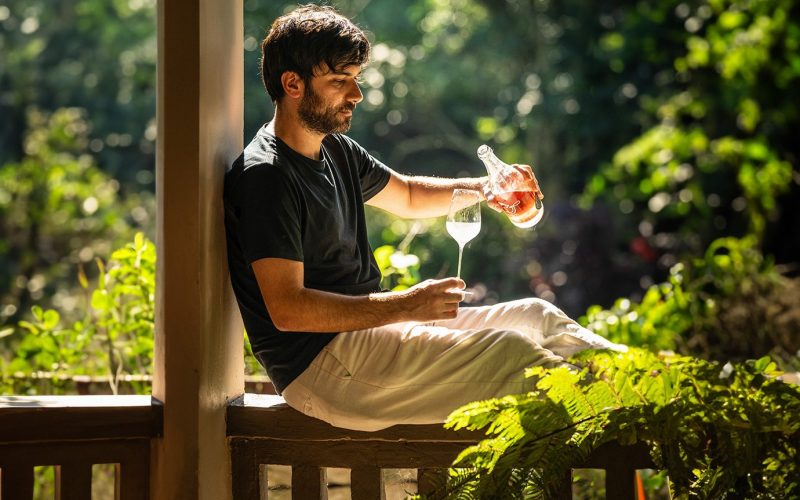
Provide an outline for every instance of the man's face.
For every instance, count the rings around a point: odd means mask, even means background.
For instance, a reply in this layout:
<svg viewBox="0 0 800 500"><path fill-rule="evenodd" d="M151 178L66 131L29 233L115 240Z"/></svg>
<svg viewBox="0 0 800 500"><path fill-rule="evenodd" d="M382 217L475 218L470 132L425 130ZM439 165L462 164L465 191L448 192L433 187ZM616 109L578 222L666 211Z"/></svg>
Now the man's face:
<svg viewBox="0 0 800 500"><path fill-rule="evenodd" d="M329 71L326 66L323 71L314 74L305 86L303 96L299 104L298 110L299 116L305 127L314 132L322 134L341 133L349 130L353 112L357 103L363 99L357 80L360 74L360 66L351 65L336 71Z"/></svg>

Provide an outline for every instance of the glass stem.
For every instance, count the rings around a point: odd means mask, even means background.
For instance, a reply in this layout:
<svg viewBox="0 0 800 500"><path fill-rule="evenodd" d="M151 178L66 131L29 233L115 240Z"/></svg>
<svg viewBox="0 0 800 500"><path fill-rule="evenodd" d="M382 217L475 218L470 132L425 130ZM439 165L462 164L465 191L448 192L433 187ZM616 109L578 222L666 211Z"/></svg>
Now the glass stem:
<svg viewBox="0 0 800 500"><path fill-rule="evenodd" d="M463 250L464 246L463 245L459 245L459 254L457 272L457 278L460 278L462 259Z"/></svg>

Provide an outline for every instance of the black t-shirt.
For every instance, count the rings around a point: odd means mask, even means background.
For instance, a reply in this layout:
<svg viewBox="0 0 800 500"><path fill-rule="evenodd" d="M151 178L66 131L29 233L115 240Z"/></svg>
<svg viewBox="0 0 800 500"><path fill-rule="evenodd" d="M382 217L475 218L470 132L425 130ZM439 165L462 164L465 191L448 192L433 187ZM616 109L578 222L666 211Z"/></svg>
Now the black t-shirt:
<svg viewBox="0 0 800 500"><path fill-rule="evenodd" d="M363 203L383 189L389 180L390 170L349 137L337 134L327 136L322 142L320 162L310 159L298 153L268 131L264 125L225 175L224 199L228 262L232 284L253 350L264 364L271 379L279 393L306 368L316 356L338 333L281 332L273 325L250 264L262 258L281 258L303 262L305 287L350 295L361 295L380 290L381 275L368 242Z"/></svg>

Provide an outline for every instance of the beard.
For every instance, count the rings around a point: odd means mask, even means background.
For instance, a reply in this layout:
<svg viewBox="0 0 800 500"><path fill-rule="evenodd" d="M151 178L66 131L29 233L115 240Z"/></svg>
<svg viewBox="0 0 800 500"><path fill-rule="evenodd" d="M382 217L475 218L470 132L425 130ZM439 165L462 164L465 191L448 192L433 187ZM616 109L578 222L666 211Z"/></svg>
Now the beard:
<svg viewBox="0 0 800 500"><path fill-rule="evenodd" d="M347 103L336 107L325 105L319 95L312 89L310 85L306 85L303 97L300 102L298 109L298 113L302 123L310 131L326 135L333 133L343 133L349 131L352 116L340 116L339 113L343 111L352 111L356 106Z"/></svg>

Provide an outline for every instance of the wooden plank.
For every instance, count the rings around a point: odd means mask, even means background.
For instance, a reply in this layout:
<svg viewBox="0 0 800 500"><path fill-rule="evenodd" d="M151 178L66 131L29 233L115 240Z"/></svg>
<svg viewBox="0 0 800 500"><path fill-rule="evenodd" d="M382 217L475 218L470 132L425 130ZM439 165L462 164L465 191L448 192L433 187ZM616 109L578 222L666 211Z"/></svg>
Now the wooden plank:
<svg viewBox="0 0 800 500"><path fill-rule="evenodd" d="M120 457L118 463L117 484L119 500L148 500L150 497L150 469L151 443L147 441L141 440L126 449L124 455Z"/></svg>
<svg viewBox="0 0 800 500"><path fill-rule="evenodd" d="M244 437L304 440L308 439L327 440L345 439L355 441L421 441L430 442L434 441L474 443L486 437L482 432L462 430L456 431L445 429L441 424L419 425L398 425L380 431L370 432L355 431L334 427L320 420L309 417L289 407L281 396L259 395L248 393L229 404L227 411L227 434L231 437Z"/></svg>
<svg viewBox="0 0 800 500"><path fill-rule="evenodd" d="M149 396L42 396L34 397L2 396L0 400L0 443L11 443L29 441L45 441L140 437L159 437L162 433L163 407L160 403Z"/></svg>
<svg viewBox="0 0 800 500"><path fill-rule="evenodd" d="M151 396L141 395L66 395L64 396L0 396L0 410L28 407L29 408L68 408L72 407L85 408L97 408L120 407L126 408L135 407L151 407L154 400Z"/></svg>
<svg viewBox="0 0 800 500"><path fill-rule="evenodd" d="M422 495L432 495L438 491L444 491L447 482L448 474L448 470L445 468L421 468L417 470L417 475L418 493Z"/></svg>
<svg viewBox="0 0 800 500"><path fill-rule="evenodd" d="M654 469L656 468L650 456L648 446L644 443L638 443L631 445L622 445L615 442L611 442L602 445L594 450L585 463L575 467L578 468L585 468L606 469L609 464L615 464L622 463L626 464L634 469Z"/></svg>
<svg viewBox="0 0 800 500"><path fill-rule="evenodd" d="M34 471L33 466L24 464L18 465L9 465L2 466L0 473L0 498L6 500L28 500L33 498L33 475Z"/></svg>
<svg viewBox="0 0 800 500"><path fill-rule="evenodd" d="M230 439L230 445L232 476L232 496L233 500L260 500L261 496L259 490L267 491L267 482L262 483L259 464L256 459L255 450L253 444L248 439Z"/></svg>
<svg viewBox="0 0 800 500"><path fill-rule="evenodd" d="M382 469L377 467L365 466L351 468L351 496L352 500L386 500L384 479Z"/></svg>
<svg viewBox="0 0 800 500"><path fill-rule="evenodd" d="M269 483L268 464L258 464L259 472L259 477L258 482L260 495L259 496L260 500L268 500L269 494Z"/></svg>
<svg viewBox="0 0 800 500"><path fill-rule="evenodd" d="M352 468L366 466L385 468L447 468L464 448L464 444L435 442L431 443L388 442L310 441L260 439L252 441L258 462L279 465L305 465L319 467L335 467Z"/></svg>
<svg viewBox="0 0 800 500"><path fill-rule="evenodd" d="M292 498L296 500L327 500L327 483L326 472L324 468L302 465L292 466Z"/></svg>
<svg viewBox="0 0 800 500"><path fill-rule="evenodd" d="M620 461L609 463L606 468L606 500L637 500L636 489L636 469L623 462Z"/></svg>
<svg viewBox="0 0 800 500"><path fill-rule="evenodd" d="M85 500L91 498L92 488L92 463L83 461L74 461L56 467L56 500Z"/></svg>
<svg viewBox="0 0 800 500"><path fill-rule="evenodd" d="M134 453L141 453L144 459L149 460L149 453L142 450L149 450L150 439L120 439L118 440L93 440L77 441L0 444L0 468L23 464L28 464L40 466L68 464L78 459L84 462L90 462L94 464L107 463L117 463L121 458L129 456Z"/></svg>
<svg viewBox="0 0 800 500"><path fill-rule="evenodd" d="M554 499L559 500L572 500L572 471L570 468L564 475L559 482L556 492L555 491Z"/></svg>

